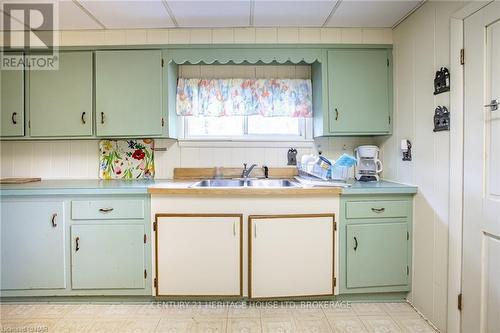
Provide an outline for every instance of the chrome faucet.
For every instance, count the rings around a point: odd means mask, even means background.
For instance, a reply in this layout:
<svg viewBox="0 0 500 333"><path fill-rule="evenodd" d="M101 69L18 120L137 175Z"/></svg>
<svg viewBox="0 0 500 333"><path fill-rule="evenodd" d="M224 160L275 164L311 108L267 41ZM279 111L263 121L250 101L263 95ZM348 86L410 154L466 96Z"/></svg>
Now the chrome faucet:
<svg viewBox="0 0 500 333"><path fill-rule="evenodd" d="M244 167L241 176L241 178L248 178L250 175L252 171L257 165L258 164L252 164L247 170L247 163L243 163Z"/></svg>

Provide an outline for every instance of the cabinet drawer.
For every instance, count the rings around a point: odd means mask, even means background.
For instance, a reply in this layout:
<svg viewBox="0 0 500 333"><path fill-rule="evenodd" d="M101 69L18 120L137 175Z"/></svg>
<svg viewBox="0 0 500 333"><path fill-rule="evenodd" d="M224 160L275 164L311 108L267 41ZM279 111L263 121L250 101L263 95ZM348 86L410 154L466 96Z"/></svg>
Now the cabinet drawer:
<svg viewBox="0 0 500 333"><path fill-rule="evenodd" d="M406 201L354 201L352 202L346 202L346 218L349 219L374 218L387 218L408 217L410 209L409 208L410 203Z"/></svg>
<svg viewBox="0 0 500 333"><path fill-rule="evenodd" d="M71 215L73 220L93 220L97 219L101 220L112 219L144 219L144 200L98 200L96 201L71 201L71 209L72 207Z"/></svg>

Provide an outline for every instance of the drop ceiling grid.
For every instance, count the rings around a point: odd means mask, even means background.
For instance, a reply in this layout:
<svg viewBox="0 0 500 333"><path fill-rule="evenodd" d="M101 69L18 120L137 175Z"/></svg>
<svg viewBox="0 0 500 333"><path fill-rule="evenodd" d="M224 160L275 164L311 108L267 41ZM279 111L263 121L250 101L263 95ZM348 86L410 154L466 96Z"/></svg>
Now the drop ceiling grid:
<svg viewBox="0 0 500 333"><path fill-rule="evenodd" d="M334 0L234 0L230 1L212 0L199 1L189 0L105 0L101 1L85 0L60 0L61 30L110 29L194 28L205 28L269 27L391 27L421 4L422 0L410 0L388 1L384 0L366 1Z"/></svg>

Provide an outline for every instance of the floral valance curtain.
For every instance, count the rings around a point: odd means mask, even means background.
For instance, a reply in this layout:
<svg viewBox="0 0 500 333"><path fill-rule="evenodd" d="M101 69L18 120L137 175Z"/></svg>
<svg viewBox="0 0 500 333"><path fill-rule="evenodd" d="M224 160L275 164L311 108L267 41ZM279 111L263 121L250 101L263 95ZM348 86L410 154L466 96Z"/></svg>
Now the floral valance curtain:
<svg viewBox="0 0 500 333"><path fill-rule="evenodd" d="M196 79L179 78L177 87L176 108L177 114L183 116L199 116L208 117L239 116L260 115L268 117L278 116L295 117L312 117L312 89L311 80L298 79Z"/></svg>

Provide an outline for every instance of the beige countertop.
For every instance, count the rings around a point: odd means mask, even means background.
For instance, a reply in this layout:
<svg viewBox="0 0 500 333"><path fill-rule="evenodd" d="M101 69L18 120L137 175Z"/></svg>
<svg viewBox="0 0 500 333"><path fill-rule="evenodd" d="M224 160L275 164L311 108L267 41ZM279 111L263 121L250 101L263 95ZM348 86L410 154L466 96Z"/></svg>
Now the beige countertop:
<svg viewBox="0 0 500 333"><path fill-rule="evenodd" d="M267 195L271 196L282 195L340 195L342 192L342 188L338 187L287 187L265 188L254 187L224 188L219 187L205 188L195 188L189 187L197 181L189 180L185 180L181 181L173 181L157 182L148 188L148 193L152 194L163 195L207 195L254 196L252 195L258 196Z"/></svg>

